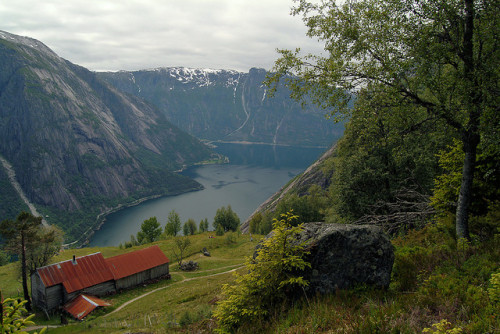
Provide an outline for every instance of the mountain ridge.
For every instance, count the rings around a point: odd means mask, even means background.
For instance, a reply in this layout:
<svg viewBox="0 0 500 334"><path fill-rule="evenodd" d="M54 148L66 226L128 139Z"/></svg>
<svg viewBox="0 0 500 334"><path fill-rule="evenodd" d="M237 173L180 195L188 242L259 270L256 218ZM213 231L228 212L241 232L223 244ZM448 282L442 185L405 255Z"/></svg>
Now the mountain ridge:
<svg viewBox="0 0 500 334"><path fill-rule="evenodd" d="M94 226L97 215L121 204L132 203L141 198L179 193L200 188L200 184L188 178L172 172L184 167L213 157L213 152L197 139L183 132L169 122L153 105L134 96L123 94L97 77L95 73L61 58L41 42L27 37L23 37L0 31L0 154L13 166L19 183L29 199L44 216L49 215L52 222L64 226L70 240L80 236ZM0 201L0 213L4 215L4 208L9 205L9 199L3 197Z"/></svg>
<svg viewBox="0 0 500 334"><path fill-rule="evenodd" d="M96 72L97 76L123 92L141 97L158 107L172 123L200 139L211 142L243 142L301 146L315 146L328 147L342 135L343 124L334 124L323 117L326 112L313 107L304 108L289 97L289 91L281 86L272 98L268 98L268 89L263 83L268 73L263 69L252 68L248 73L231 70L221 70L179 67L162 67L160 68L136 71Z"/></svg>

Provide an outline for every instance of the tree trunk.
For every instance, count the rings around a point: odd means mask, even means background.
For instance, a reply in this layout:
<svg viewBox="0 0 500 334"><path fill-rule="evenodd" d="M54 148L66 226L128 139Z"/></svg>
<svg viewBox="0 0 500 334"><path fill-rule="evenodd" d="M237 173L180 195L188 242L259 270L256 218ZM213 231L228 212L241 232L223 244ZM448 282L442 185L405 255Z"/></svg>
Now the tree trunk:
<svg viewBox="0 0 500 334"><path fill-rule="evenodd" d="M25 239L25 234L21 232L21 267L22 283L23 287L24 299L27 301L26 306L27 311L32 311L31 304L27 282L26 254Z"/></svg>
<svg viewBox="0 0 500 334"><path fill-rule="evenodd" d="M465 155L462 174L462 179L456 213L456 230L457 238L465 238L470 241L469 229L468 224L469 208L471 201L474 172L476 161L476 154L480 139L479 129L481 112L481 104L482 100L481 89L475 76L476 66L474 59L474 0L465 0L465 19L463 44L464 77L468 99L466 106L469 112L469 119L467 125L462 133L463 148Z"/></svg>
<svg viewBox="0 0 500 334"><path fill-rule="evenodd" d="M474 177L474 172L476 161L476 154L478 143L477 136L472 135L473 139L469 134L464 140L464 149L465 155L462 173L462 178L456 213L456 231L457 239L464 238L470 241L469 229L468 224L469 208L471 201L473 179Z"/></svg>

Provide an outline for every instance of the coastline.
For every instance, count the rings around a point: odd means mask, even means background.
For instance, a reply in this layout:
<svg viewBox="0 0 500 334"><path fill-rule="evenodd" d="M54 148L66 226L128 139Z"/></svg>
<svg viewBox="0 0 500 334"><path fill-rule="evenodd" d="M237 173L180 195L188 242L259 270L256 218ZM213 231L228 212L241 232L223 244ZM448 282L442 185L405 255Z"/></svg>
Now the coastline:
<svg viewBox="0 0 500 334"><path fill-rule="evenodd" d="M191 192L199 191L204 189L203 185L200 184L200 186L196 188L184 191L178 191L170 193L152 195L141 198L129 203L123 203L116 206L108 209L104 211L97 215L96 219L96 223L85 232L82 237L85 238L81 243L81 239L65 245L70 245L74 244L79 243L79 248L85 247L89 244L91 239L95 232L100 230L103 225L105 224L107 216L118 211L131 207L136 206L146 201L159 198L166 197L175 196Z"/></svg>
<svg viewBox="0 0 500 334"><path fill-rule="evenodd" d="M159 198L179 195L191 192L203 190L204 186L200 184L197 188L195 188L183 191L168 192L163 194L156 194L137 199L129 203L123 203L99 213L96 217L95 223L82 235L83 241L80 239L76 240L71 243L63 245L64 247L68 247L77 243L79 248L87 246L90 242L93 235L102 228L106 221L106 217L111 214L124 209L138 205L146 201ZM222 164L229 163L229 159L226 157L218 154L216 159L199 162L188 166L186 165L182 166L180 170L173 171L173 173L181 173L189 168L213 164Z"/></svg>

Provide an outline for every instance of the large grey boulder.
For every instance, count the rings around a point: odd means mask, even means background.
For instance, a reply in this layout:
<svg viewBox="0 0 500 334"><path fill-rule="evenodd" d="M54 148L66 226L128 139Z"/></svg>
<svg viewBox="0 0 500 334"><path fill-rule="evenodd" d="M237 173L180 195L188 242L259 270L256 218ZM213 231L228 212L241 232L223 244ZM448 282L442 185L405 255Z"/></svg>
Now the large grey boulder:
<svg viewBox="0 0 500 334"><path fill-rule="evenodd" d="M379 227L367 225L328 224L322 223L306 223L302 232L299 237L299 241L306 242L306 246L310 254L307 259L311 264L311 268L307 269L304 276L309 281L308 292L315 294L331 293L338 289L347 289L360 284L365 284L383 288L388 287L394 260L394 252L393 247L388 237Z"/></svg>

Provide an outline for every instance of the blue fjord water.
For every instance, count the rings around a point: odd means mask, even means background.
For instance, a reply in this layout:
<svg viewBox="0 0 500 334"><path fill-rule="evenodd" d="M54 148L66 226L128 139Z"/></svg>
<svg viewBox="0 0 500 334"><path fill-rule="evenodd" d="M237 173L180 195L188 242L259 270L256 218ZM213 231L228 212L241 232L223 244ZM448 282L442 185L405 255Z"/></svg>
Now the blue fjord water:
<svg viewBox="0 0 500 334"><path fill-rule="evenodd" d="M260 204L277 191L292 178L300 173L319 157L325 149L317 148L304 148L262 145L254 145L219 143L216 151L229 157L231 163L220 165L209 165L190 168L182 173L193 178L204 186L203 190L183 194L175 196L169 196L146 201L136 206L123 209L108 216L104 225L95 233L90 242L90 246L116 246L123 242L130 240L130 235L135 234L139 231L141 223L150 217L155 216L164 227L170 210L175 210L180 216L182 223L192 217L198 224L201 219L207 218L211 224L218 208L229 205L238 215L242 221L246 220Z"/></svg>

